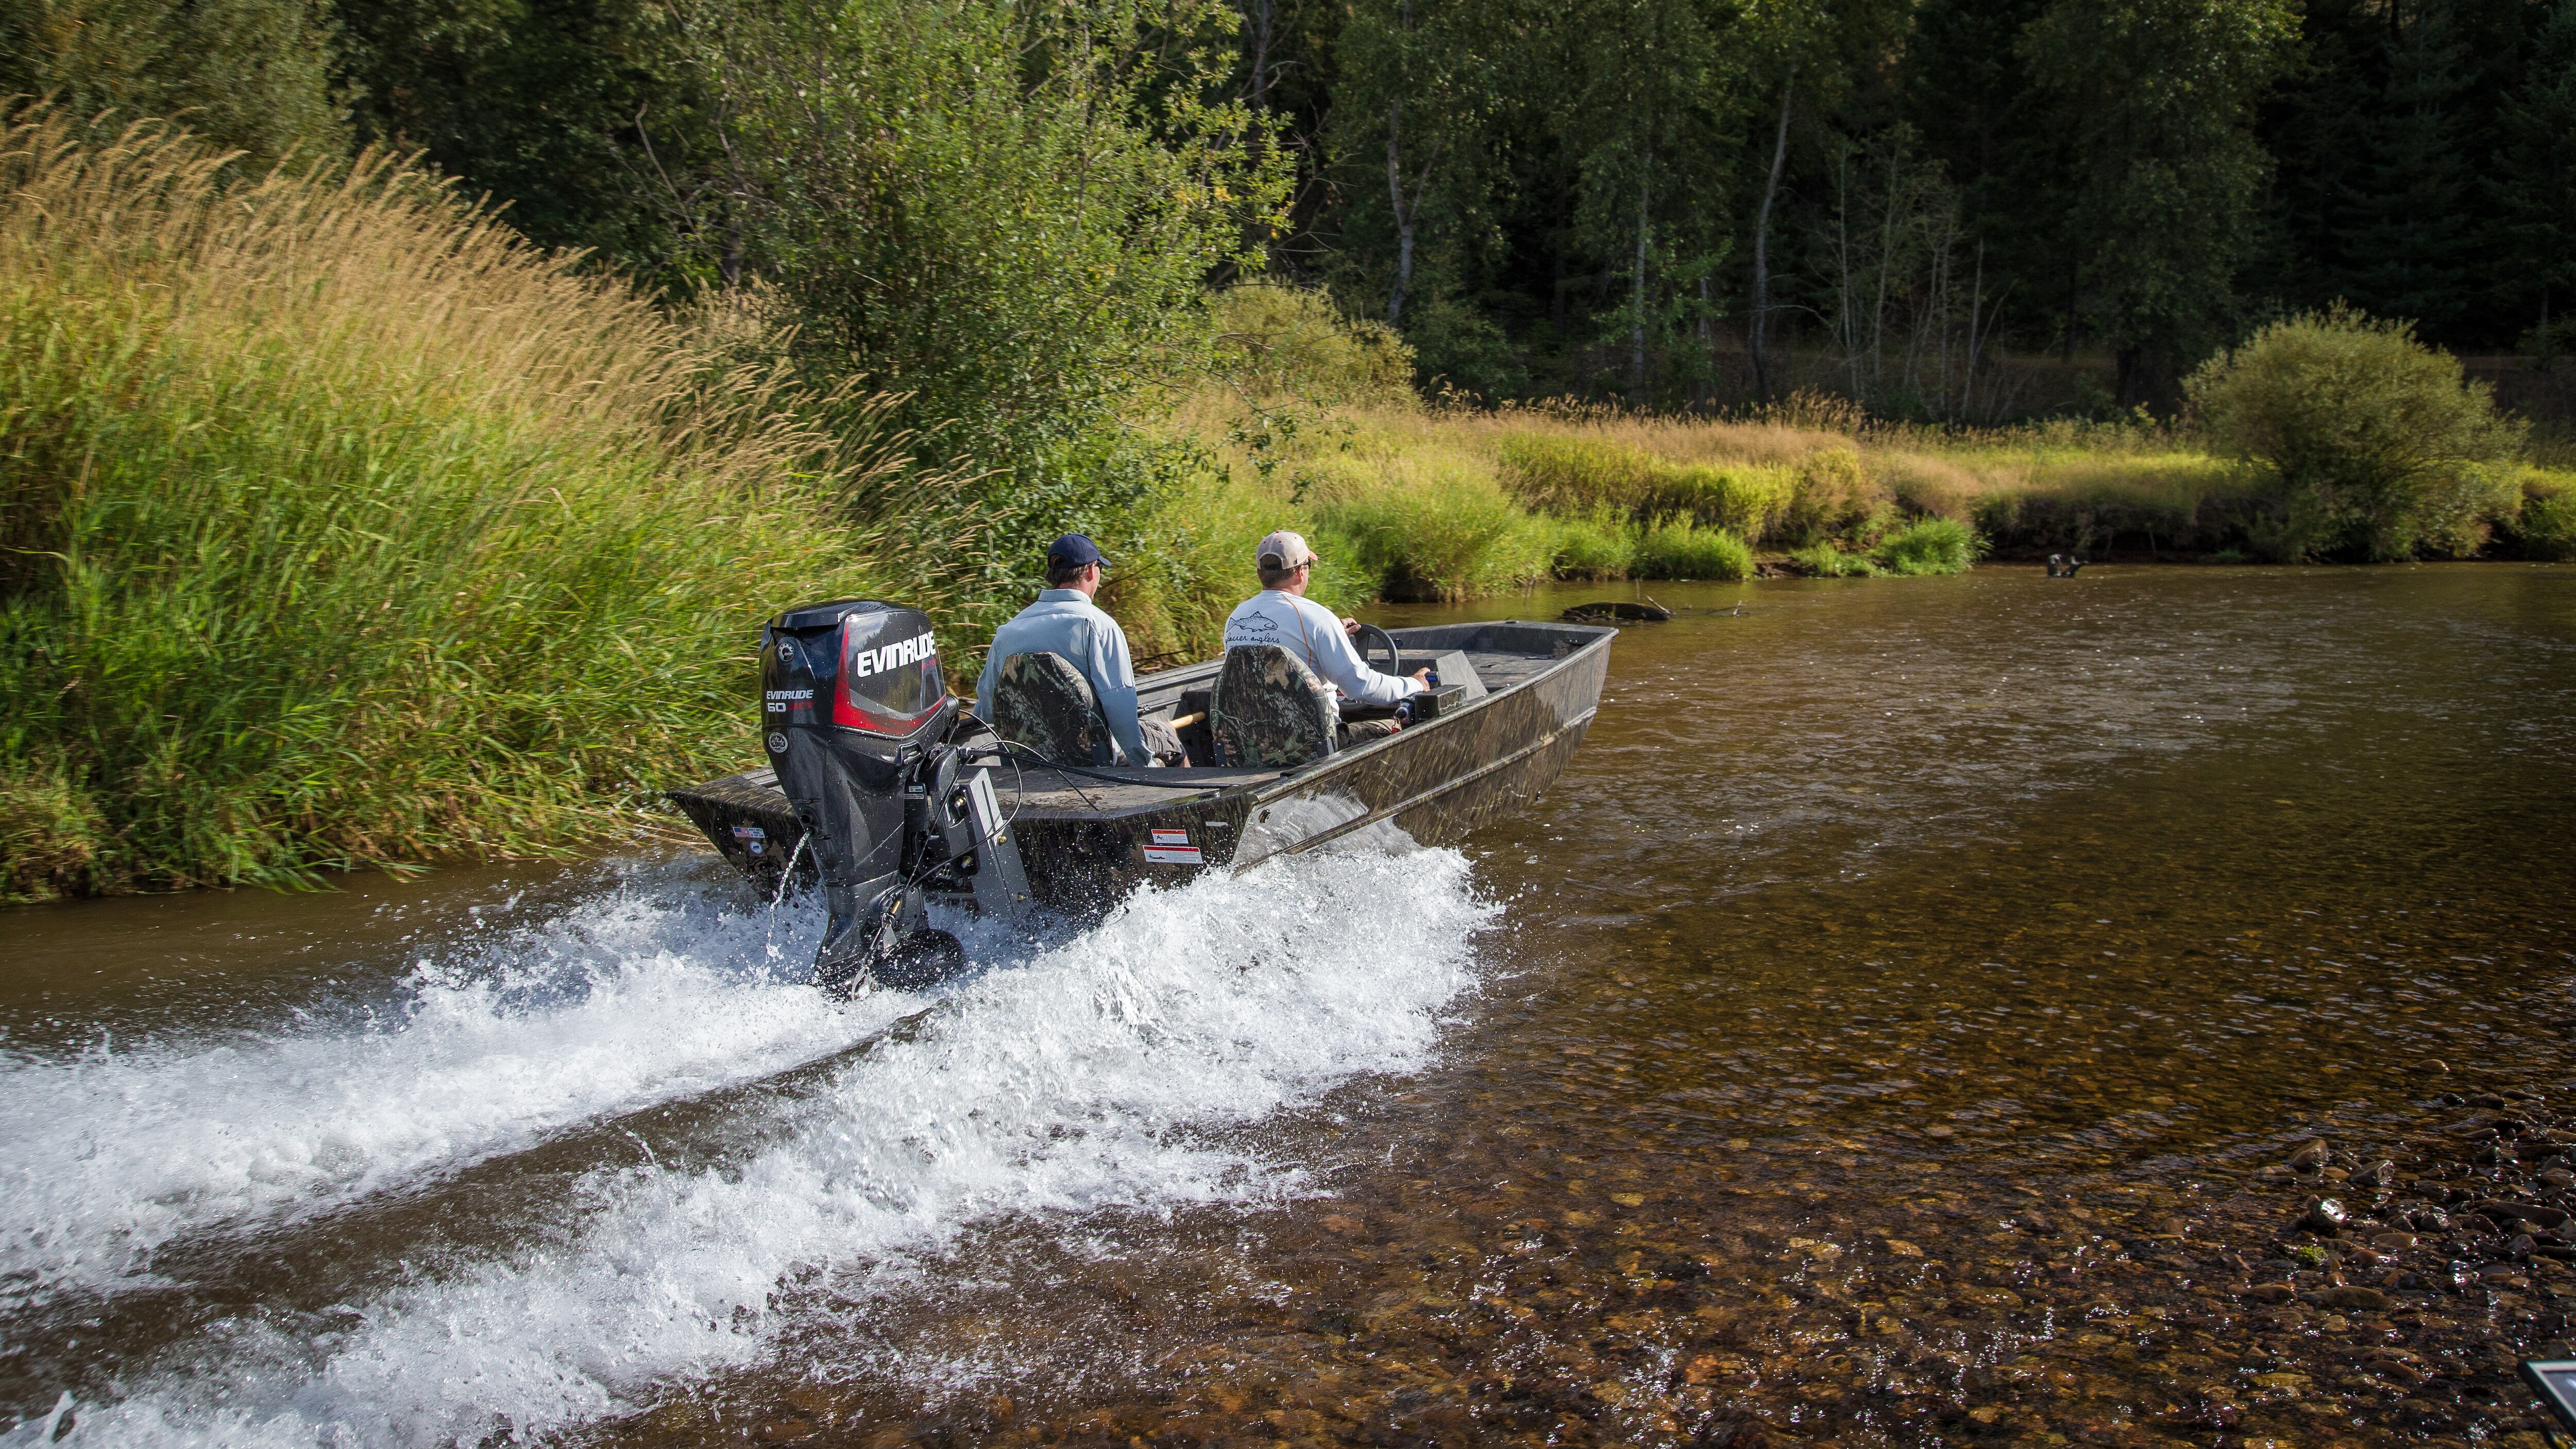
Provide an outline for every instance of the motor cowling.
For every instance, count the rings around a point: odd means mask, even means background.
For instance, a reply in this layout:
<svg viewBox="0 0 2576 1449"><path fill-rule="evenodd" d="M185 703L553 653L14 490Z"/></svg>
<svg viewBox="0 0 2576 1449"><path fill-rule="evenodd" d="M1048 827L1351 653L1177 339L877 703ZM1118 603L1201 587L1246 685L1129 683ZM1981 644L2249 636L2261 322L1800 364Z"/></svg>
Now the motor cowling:
<svg viewBox="0 0 2576 1449"><path fill-rule="evenodd" d="M960 709L942 674L930 618L919 611L873 600L844 600L792 609L774 618L763 633L764 747L814 854L830 918L815 965L818 982L839 987L899 954L908 938L927 930L926 905L909 878L929 831L923 765L943 743Z"/></svg>

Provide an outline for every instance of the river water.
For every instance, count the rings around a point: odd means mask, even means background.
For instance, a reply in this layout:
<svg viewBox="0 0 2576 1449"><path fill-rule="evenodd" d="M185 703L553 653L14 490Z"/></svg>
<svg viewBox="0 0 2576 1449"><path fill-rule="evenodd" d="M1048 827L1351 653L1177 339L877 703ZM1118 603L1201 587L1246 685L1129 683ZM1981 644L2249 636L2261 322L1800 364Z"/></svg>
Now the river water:
<svg viewBox="0 0 2576 1449"><path fill-rule="evenodd" d="M73 904L0 916L0 1378L15 1442L178 1443L1690 1443L2457 1441L2527 1428L2472 1332L2431 1387L2412 1390L2318 1366L2422 1330L2408 1314L2257 1321L2208 1295L2260 1275L2290 1223L2240 1242L2248 1175L2314 1134L2395 1142L2438 1090L2563 1083L2576 1011L2576 569L2497 565L2359 570L2151 569L1658 588L1679 618L1622 632L1591 738L1547 797L1455 849L1302 858L1136 900L1101 925L1018 941L966 932L993 969L944 994L828 1002L798 982L818 921L762 902L694 855L453 871L296 898L249 893ZM2561 1330L2539 1275L2470 1305L2492 1344L2529 1346ZM1376 618L1539 617L1621 585ZM2482 1288L2428 1299L2445 1324Z"/></svg>

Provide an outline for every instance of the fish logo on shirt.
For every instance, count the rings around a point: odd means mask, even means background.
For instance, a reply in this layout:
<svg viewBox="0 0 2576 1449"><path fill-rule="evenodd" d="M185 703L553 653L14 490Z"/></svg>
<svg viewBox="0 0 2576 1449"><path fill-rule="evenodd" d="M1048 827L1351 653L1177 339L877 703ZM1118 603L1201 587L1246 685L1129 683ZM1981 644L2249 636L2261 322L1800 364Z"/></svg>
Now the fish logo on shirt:
<svg viewBox="0 0 2576 1449"><path fill-rule="evenodd" d="M1276 621L1266 615L1256 614L1231 622L1226 629L1225 642L1229 645L1254 645L1275 643L1278 626Z"/></svg>

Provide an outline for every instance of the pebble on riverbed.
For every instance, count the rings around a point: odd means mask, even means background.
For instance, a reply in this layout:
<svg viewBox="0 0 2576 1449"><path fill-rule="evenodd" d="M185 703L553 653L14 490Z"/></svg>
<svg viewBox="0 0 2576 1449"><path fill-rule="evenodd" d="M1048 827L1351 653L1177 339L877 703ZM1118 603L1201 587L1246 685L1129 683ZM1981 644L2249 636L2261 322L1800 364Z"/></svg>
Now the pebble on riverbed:
<svg viewBox="0 0 2576 1449"><path fill-rule="evenodd" d="M2565 1293L2576 1280L2571 1147L2544 1098L2518 1087L2370 1107L2365 1126L2340 1128L2332 1162L2371 1164L2336 1182L2323 1152L2312 1172L2205 1161L2179 1173L2110 1173L2002 1202L1931 1185L1888 1217L1846 1220L1827 1179L1765 1183L1576 1180L1515 1205L1503 1186L1434 1200L1456 1211L1309 1214L1293 1263L1318 1265L1311 1283L1230 1329L1192 1330L1149 1351L1172 1388L1114 1403L978 1412L970 1404L910 1422L884 1404L849 1404L838 1422L884 1426L877 1435L833 1433L812 1405L778 1404L753 1442L921 1443L931 1423L952 1442L1084 1446L1286 1443L1302 1446L1497 1443L1792 1449L1835 1442L1901 1446L2322 1446L2480 1442L2492 1449L2543 1449L2536 1410L2512 1372L2519 1356L2570 1355ZM1181 1272L1160 1290L1114 1294L1113 1319L1187 1324L1199 1286ZM639 1423L626 1438L676 1444L694 1434ZM1494 1183L1508 1177L1495 1157L1459 1179Z"/></svg>

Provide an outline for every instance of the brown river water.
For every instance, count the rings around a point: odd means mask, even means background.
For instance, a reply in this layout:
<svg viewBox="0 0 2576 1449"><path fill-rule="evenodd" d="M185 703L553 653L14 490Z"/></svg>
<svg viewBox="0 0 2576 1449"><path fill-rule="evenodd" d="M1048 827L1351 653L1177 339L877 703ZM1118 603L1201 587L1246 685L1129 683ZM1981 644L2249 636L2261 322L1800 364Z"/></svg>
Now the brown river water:
<svg viewBox="0 0 2576 1449"><path fill-rule="evenodd" d="M1305 859L1137 901L1105 923L1018 942L965 930L987 972L943 995L825 1003L797 979L818 925L796 902L774 911L695 856L452 871L303 898L231 893L0 914L0 1370L17 1443L1650 1444L2539 1444L2513 1359L2564 1344L2571 1275L2547 1242L2490 1232L2465 1203L2554 1189L2533 1145L2576 1094L2576 568L2478 565L2360 570L1989 568L1955 579L1657 586L1675 621L1624 630L1591 737L1546 797L1454 850ZM1544 617L1616 585L1373 618ZM2378 1216L2329 1239L2299 1229L2319 1192ZM2472 1161L2502 1110L2524 1160ZM2333 1144L2323 1172L2276 1166L2317 1136Z"/></svg>

